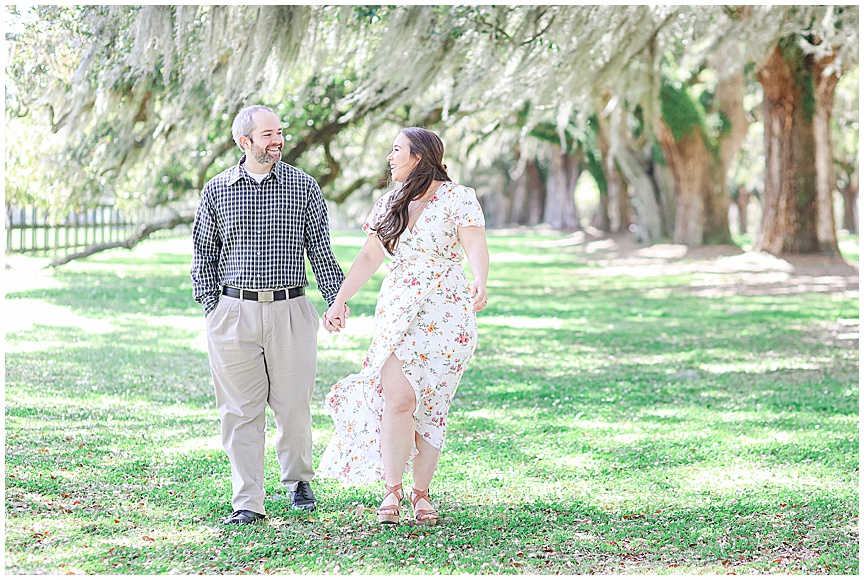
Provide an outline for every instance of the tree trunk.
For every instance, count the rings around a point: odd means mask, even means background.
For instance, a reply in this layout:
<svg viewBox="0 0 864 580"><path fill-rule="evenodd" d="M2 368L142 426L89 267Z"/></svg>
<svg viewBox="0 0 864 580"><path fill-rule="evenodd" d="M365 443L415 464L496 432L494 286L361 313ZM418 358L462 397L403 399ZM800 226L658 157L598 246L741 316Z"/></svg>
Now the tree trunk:
<svg viewBox="0 0 864 580"><path fill-rule="evenodd" d="M808 58L797 45L795 37L786 37L775 49L769 60L756 75L764 90L763 109L766 168L764 193L762 199L763 214L760 235L754 249L778 255L816 253L821 250L817 230L816 148L813 127L815 103L812 73L807 65Z"/></svg>
<svg viewBox="0 0 864 580"><path fill-rule="evenodd" d="M610 149L610 126L609 117L600 112L597 116L597 142L601 157L601 162L607 188L605 195L601 195L601 229L613 233L626 231L630 223L630 210L626 184L623 179ZM605 107L603 102L598 101L598 110L603 110ZM604 99L608 102L609 98L607 94Z"/></svg>
<svg viewBox="0 0 864 580"><path fill-rule="evenodd" d="M677 141L668 127L663 123L660 128L659 140L674 178L677 192L676 202L674 239L675 243L696 246L703 244L705 210L703 188L707 180L706 174L712 157L705 144L700 127L694 127Z"/></svg>
<svg viewBox="0 0 864 580"><path fill-rule="evenodd" d="M707 190L704 244L733 244L728 219L730 200L727 188L727 180L732 162L740 151L748 132L749 122L743 105L746 83L743 67L739 68L733 73L719 80L715 93L719 111L728 122L727 130L721 132L718 138L719 152L718 166L712 167L712 187Z"/></svg>
<svg viewBox="0 0 864 580"><path fill-rule="evenodd" d="M612 156L610 155L607 163L603 164L608 166L607 171L609 207L610 230L613 232L622 232L627 231L631 223L631 208L626 184Z"/></svg>
<svg viewBox="0 0 864 580"><path fill-rule="evenodd" d="M732 244L728 215L730 198L726 190L726 177L734 155L738 152L747 132L747 122L743 107L745 81L743 69L719 80L715 93L719 111L728 124L716 135L716 142L696 114L699 107L683 89L667 86L660 92L664 102L663 122L658 124L658 138L673 176L677 195L675 201L674 242L692 246ZM667 109L679 115L692 107L689 126L683 124L684 117L672 117L680 126L674 128L667 125Z"/></svg>
<svg viewBox="0 0 864 580"><path fill-rule="evenodd" d="M610 152L626 181L633 189L633 201L637 222L637 238L644 243L657 243L662 237L663 229L656 187L652 178L638 154L630 148L626 141L626 129L623 119L624 114L621 104L612 110L610 118Z"/></svg>
<svg viewBox="0 0 864 580"><path fill-rule="evenodd" d="M516 225L536 225L542 222L546 196L546 182L542 177L538 162L534 157L526 160L522 173L516 180L510 221Z"/></svg>
<svg viewBox="0 0 864 580"><path fill-rule="evenodd" d="M599 206L596 212L592 217L590 222L592 227L605 232L611 232L609 201L608 187L606 190L600 190L599 195Z"/></svg>
<svg viewBox="0 0 864 580"><path fill-rule="evenodd" d="M544 217L543 221L555 229L563 231L575 231L581 228L578 209L575 200L575 187L582 169L578 158L573 154L564 152L559 145L552 145L549 149L549 166L547 182Z"/></svg>
<svg viewBox="0 0 864 580"><path fill-rule="evenodd" d="M654 154L650 159L650 174L655 185L661 220L661 238L672 238L675 230L676 204L676 187L673 173L666 160L658 160Z"/></svg>
<svg viewBox="0 0 864 580"><path fill-rule="evenodd" d="M858 173L857 170L850 175L850 179L841 192L844 199L843 228L851 234L858 234L858 213L857 209L858 189Z"/></svg>
<svg viewBox="0 0 864 580"><path fill-rule="evenodd" d="M733 245L729 222L729 208L731 200L726 189L726 174L722 160L715 158L715 162L708 167L708 180L703 191L705 203L705 224L703 234L703 245Z"/></svg>
<svg viewBox="0 0 864 580"><path fill-rule="evenodd" d="M832 55L814 64L813 70L815 99L814 131L816 159L816 179L818 212L817 213L817 234L821 250L825 254L836 256L840 254L836 233L833 204L833 193L836 182L833 164L834 164L830 122L835 89L840 78L840 73L831 64L836 56Z"/></svg>
<svg viewBox="0 0 864 580"><path fill-rule="evenodd" d="M740 186L738 189L738 194L735 201L738 209L739 231L742 235L748 233L748 208L751 195L745 186Z"/></svg>

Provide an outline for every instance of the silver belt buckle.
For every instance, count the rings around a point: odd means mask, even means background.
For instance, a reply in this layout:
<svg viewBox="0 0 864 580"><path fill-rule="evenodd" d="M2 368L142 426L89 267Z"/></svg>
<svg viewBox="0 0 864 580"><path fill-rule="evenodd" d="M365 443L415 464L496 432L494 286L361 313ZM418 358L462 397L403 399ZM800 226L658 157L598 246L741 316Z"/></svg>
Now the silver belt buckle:
<svg viewBox="0 0 864 580"><path fill-rule="evenodd" d="M258 292L257 294L259 302L274 302L274 291L265 291L263 292Z"/></svg>

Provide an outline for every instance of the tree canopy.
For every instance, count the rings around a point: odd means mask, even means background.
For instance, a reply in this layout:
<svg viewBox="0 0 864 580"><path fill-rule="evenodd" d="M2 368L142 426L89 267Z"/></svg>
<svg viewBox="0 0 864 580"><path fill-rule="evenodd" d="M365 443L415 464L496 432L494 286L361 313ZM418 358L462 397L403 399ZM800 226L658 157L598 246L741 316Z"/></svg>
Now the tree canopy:
<svg viewBox="0 0 864 580"><path fill-rule="evenodd" d="M237 159L229 125L238 108L259 102L274 106L287 131L284 159L316 176L329 198L341 203L357 190L371 190L388 177L382 155L398 127L414 124L437 127L448 133L448 156L466 171L511 155L514 149L530 151L539 127L553 127L563 150L568 151L568 132L592 133L591 119L619 107L632 135L658 133L665 119L675 134L693 123L723 131L724 115L687 95L712 70L710 87L747 67L761 67L779 41L792 35L808 54L832 54L832 67L847 69L857 62L858 7L794 6L404 6L81 5L8 8L7 131L38 129L48 134L34 149L7 148L7 200L64 208L108 197L116 202L188 207L207 179Z"/></svg>

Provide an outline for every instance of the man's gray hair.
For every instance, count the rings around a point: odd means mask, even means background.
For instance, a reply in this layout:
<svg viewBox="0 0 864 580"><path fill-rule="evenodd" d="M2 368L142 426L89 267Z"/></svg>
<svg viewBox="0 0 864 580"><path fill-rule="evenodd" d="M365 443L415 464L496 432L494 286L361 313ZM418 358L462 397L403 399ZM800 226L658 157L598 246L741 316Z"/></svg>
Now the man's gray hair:
<svg viewBox="0 0 864 580"><path fill-rule="evenodd" d="M239 111L232 122L232 136L239 149L244 150L238 139L242 136L250 136L256 127L252 116L259 111L267 111L276 115L269 107L262 105L254 105L243 108Z"/></svg>

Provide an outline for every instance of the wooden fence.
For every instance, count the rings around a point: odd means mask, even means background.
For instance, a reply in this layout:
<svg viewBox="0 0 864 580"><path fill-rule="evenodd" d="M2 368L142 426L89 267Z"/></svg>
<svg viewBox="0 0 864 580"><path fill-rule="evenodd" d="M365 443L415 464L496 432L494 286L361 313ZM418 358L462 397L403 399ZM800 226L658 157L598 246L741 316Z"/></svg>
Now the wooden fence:
<svg viewBox="0 0 864 580"><path fill-rule="evenodd" d="M160 218L164 212L154 208L146 209L135 212L122 212L112 206L103 206L72 212L60 219L52 218L48 211L30 207L16 207L7 204L5 224L6 234L6 254L14 253L55 254L69 254L94 245L121 241L129 237L142 225ZM164 232L169 235L176 235L183 232Z"/></svg>

